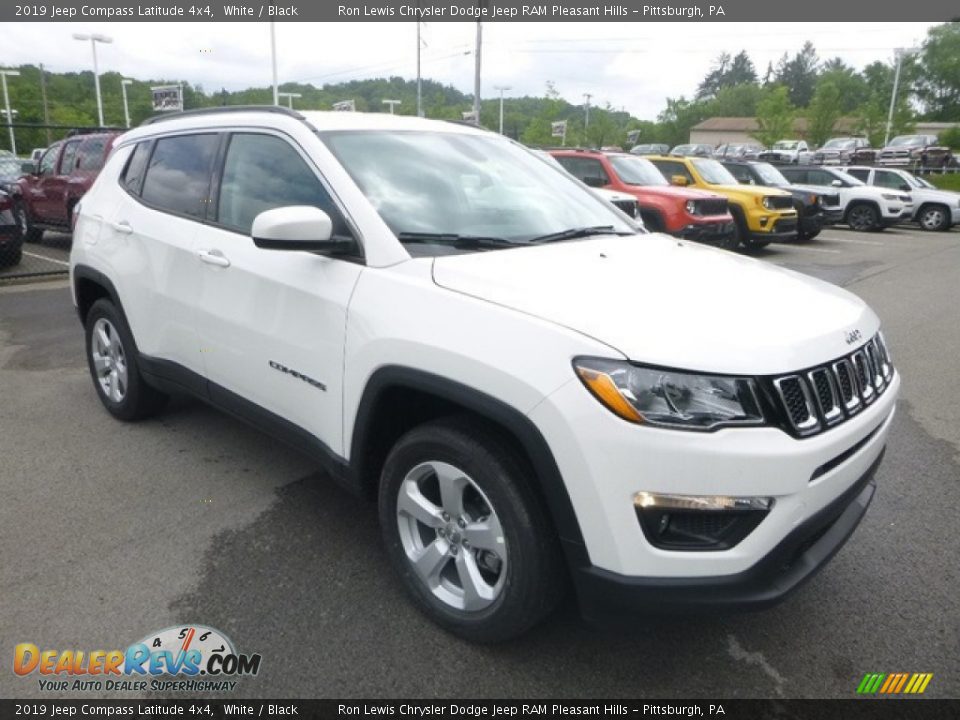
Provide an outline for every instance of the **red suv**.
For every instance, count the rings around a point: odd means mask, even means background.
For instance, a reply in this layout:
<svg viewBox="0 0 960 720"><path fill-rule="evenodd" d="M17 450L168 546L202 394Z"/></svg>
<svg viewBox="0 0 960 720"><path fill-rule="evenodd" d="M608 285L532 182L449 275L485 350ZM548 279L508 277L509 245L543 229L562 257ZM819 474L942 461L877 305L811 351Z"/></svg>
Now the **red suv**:
<svg viewBox="0 0 960 720"><path fill-rule="evenodd" d="M608 153L586 150L570 149L549 151L565 169L587 185L627 193L637 198L643 223L650 230L693 240L711 242L725 247L731 241L736 245L734 220L729 211L727 198L717 194L700 190L672 186L648 159L624 153Z"/></svg>
<svg viewBox="0 0 960 720"><path fill-rule="evenodd" d="M71 136L50 146L28 173L12 184L14 207L26 241L35 242L40 240L45 229L70 232L73 207L92 185L110 152L114 142L121 133L97 133Z"/></svg>

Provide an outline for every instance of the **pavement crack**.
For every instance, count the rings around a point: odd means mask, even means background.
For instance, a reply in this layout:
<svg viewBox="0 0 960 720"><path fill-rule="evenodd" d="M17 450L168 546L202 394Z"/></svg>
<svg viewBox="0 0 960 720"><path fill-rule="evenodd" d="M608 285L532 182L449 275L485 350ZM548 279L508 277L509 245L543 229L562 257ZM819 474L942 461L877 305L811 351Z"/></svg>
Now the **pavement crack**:
<svg viewBox="0 0 960 720"><path fill-rule="evenodd" d="M727 649L728 654L735 660L759 667L763 673L767 675L775 684L775 691L778 696L783 697L784 693L783 687L787 679L782 675L771 665L762 652L758 651L754 652L749 651L742 647L736 637L732 634L728 634L727 639L728 640Z"/></svg>

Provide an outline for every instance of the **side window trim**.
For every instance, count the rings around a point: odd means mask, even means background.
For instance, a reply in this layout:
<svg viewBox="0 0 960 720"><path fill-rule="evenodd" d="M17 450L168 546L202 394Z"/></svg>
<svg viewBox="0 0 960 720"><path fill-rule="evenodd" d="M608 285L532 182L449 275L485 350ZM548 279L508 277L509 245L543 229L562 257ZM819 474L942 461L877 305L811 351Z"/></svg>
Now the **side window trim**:
<svg viewBox="0 0 960 720"><path fill-rule="evenodd" d="M132 150L130 156L125 163L123 171L118 176L117 181L121 188L135 199L145 205L140 196L146 174L145 170L148 166L153 153L155 143L154 139L150 138L142 141L131 143ZM137 149L142 145L147 146L146 165L135 190L131 189L125 181L126 175Z"/></svg>
<svg viewBox="0 0 960 720"><path fill-rule="evenodd" d="M221 230L247 237L248 236L235 228L220 224L216 219L227 152L233 135L263 135L278 138L292 148L305 163L329 196L334 207L340 215L358 248L360 257L364 257L362 237L355 222L346 210L344 205L329 183L312 160L295 140L286 134L268 128L252 127L250 128L232 128L224 132L225 138L221 145L220 152L215 163L213 177L210 189L211 202L207 205L215 210L204 222Z"/></svg>

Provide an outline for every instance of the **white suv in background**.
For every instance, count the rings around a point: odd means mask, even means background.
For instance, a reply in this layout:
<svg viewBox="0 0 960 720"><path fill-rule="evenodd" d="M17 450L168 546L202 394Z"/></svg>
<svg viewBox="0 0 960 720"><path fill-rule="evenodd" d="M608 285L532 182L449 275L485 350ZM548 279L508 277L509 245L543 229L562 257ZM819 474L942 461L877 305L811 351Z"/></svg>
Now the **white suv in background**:
<svg viewBox="0 0 960 720"><path fill-rule="evenodd" d="M909 193L868 186L861 180L848 174L841 169L817 166L782 166L778 168L791 183L815 188L823 192L831 192L839 195L842 212L842 222L859 231L877 231L896 224L909 221L913 217L914 203Z"/></svg>
<svg viewBox="0 0 960 720"><path fill-rule="evenodd" d="M517 636L545 617L558 603L570 579L586 617L614 621L624 615L714 607L764 607L779 600L822 567L853 532L872 497L900 385L874 314L860 299L837 287L728 252L650 233L507 137L458 124L385 114L291 112L281 108L224 108L168 115L122 135L99 178L80 203L71 257L71 281L94 387L105 408L120 420L135 420L159 411L169 393L187 392L271 432L315 458L334 478L377 501L386 551L411 599L434 621L462 637L487 643Z"/></svg>
<svg viewBox="0 0 960 720"><path fill-rule="evenodd" d="M870 185L911 194L915 209L912 219L925 231L945 231L960 223L960 193L940 190L924 179L916 176L906 170L860 166L852 166L844 169L848 174Z"/></svg>

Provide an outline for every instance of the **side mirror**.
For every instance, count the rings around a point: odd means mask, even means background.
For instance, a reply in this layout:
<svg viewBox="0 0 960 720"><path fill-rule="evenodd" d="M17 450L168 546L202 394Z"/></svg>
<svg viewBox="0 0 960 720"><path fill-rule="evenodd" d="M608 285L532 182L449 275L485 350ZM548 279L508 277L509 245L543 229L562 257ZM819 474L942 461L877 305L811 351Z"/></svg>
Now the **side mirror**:
<svg viewBox="0 0 960 720"><path fill-rule="evenodd" d="M264 211L256 216L252 225L251 234L254 244L259 248L271 250L312 251L343 251L353 247L353 240L349 238L337 239L332 238L332 221L326 213L318 208L310 206L287 206Z"/></svg>
<svg viewBox="0 0 960 720"><path fill-rule="evenodd" d="M670 184L677 186L688 186L689 182L686 176L680 175L673 175L670 179Z"/></svg>
<svg viewBox="0 0 960 720"><path fill-rule="evenodd" d="M834 187L844 187L844 183L840 180L836 179L831 182L831 186Z"/></svg>
<svg viewBox="0 0 960 720"><path fill-rule="evenodd" d="M584 184L590 187L595 188L600 188L604 187L607 183L606 179L602 177L596 176L585 176L583 179Z"/></svg>
<svg viewBox="0 0 960 720"><path fill-rule="evenodd" d="M25 174L35 175L38 174L38 170L37 163L33 161L26 161L21 164L21 172Z"/></svg>

